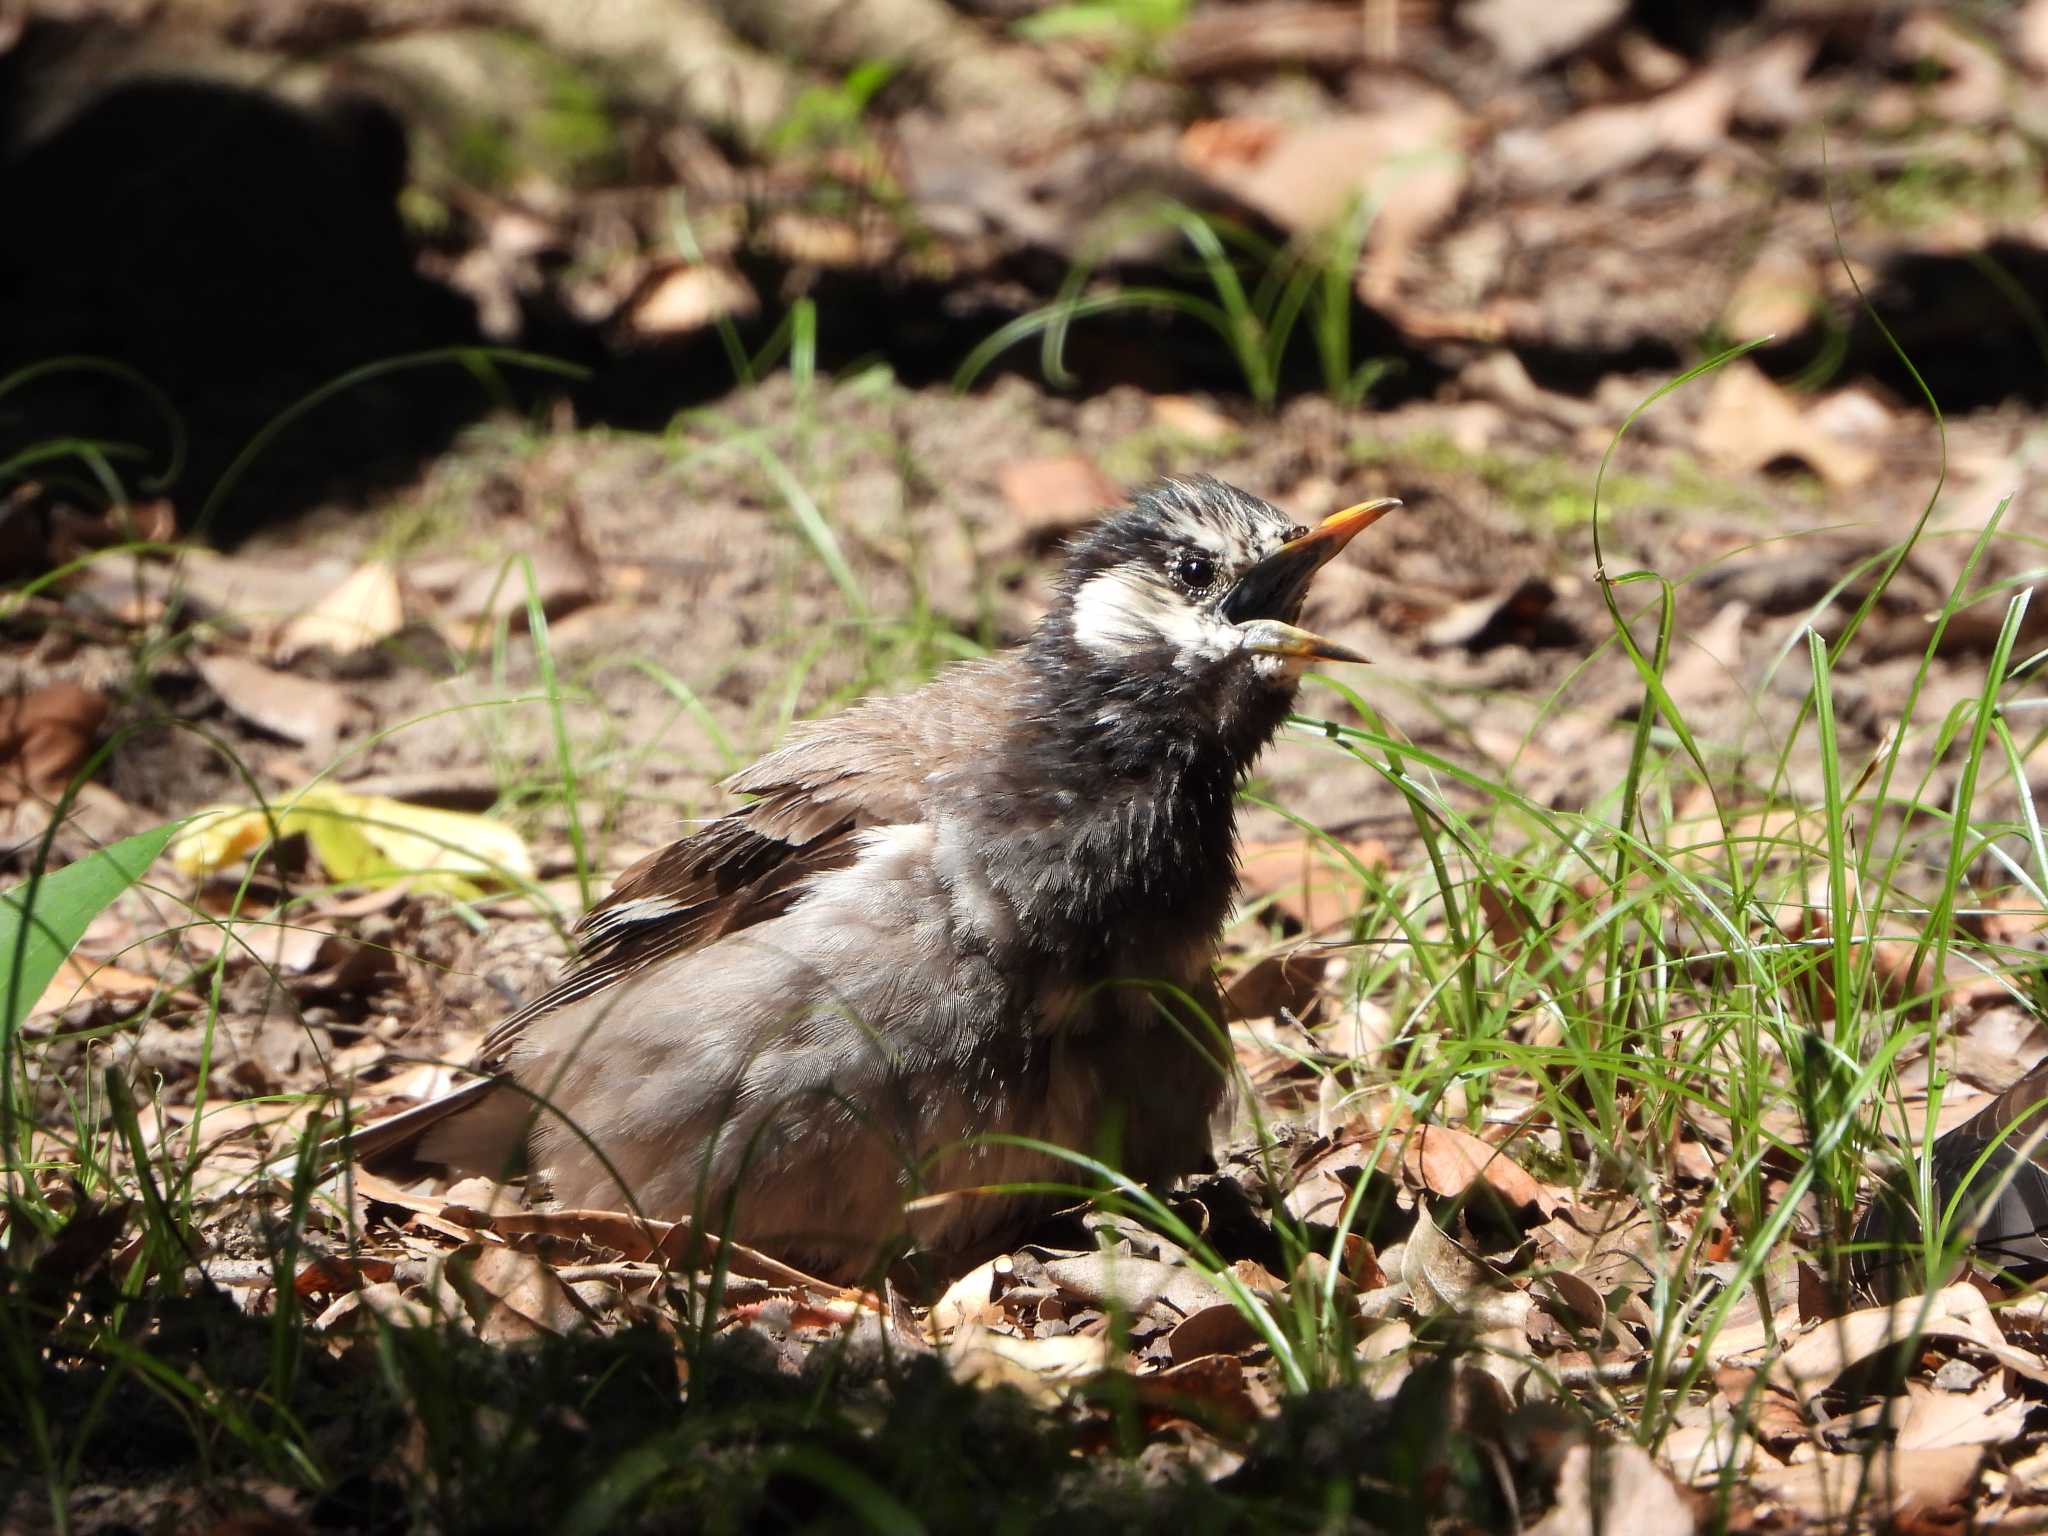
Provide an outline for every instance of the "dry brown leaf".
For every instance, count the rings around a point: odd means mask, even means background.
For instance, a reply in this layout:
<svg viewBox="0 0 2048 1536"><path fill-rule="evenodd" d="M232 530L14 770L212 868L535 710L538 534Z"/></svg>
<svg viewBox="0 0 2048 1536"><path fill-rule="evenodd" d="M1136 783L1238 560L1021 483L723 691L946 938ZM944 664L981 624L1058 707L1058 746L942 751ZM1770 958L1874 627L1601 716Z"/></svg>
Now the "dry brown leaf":
<svg viewBox="0 0 2048 1536"><path fill-rule="evenodd" d="M987 1388L1010 1386L1041 1407L1055 1407L1061 1399L1060 1386L1098 1375L1110 1365L1110 1341L1106 1334L1068 1333L1051 1337L1020 1338L971 1325L961 1328L946 1356L955 1380Z"/></svg>
<svg viewBox="0 0 2048 1536"><path fill-rule="evenodd" d="M1787 27L1765 37L1756 46L1728 61L1726 66L1738 82L1736 114L1744 124L1771 130L1809 123L1822 109L1822 91L1813 87L1814 61L1826 33L1820 28Z"/></svg>
<svg viewBox="0 0 2048 1536"><path fill-rule="evenodd" d="M1226 1299L1223 1290L1207 1276L1190 1267L1124 1253L1099 1251L1046 1262L1046 1275L1068 1297L1086 1306L1114 1309L1136 1316L1158 1302L1163 1302L1184 1318Z"/></svg>
<svg viewBox="0 0 2048 1536"><path fill-rule="evenodd" d="M1210 1352L1139 1379L1134 1383L1137 1401L1151 1408L1177 1414L1192 1410L1229 1421L1234 1426L1248 1426L1259 1417L1259 1407L1249 1388L1243 1363L1235 1355Z"/></svg>
<svg viewBox="0 0 2048 1536"><path fill-rule="evenodd" d="M1575 51L1622 18L1628 8L1626 0L1547 0L1543 5L1531 5L1525 0L1469 0L1458 9L1458 24L1486 41L1504 67L1518 76Z"/></svg>
<svg viewBox="0 0 2048 1536"><path fill-rule="evenodd" d="M1718 1154L1705 1143L1691 1136L1680 1136L1671 1150L1671 1165L1676 1176L1682 1181L1703 1185L1712 1183L1719 1163Z"/></svg>
<svg viewBox="0 0 2048 1536"><path fill-rule="evenodd" d="M1679 1480L1697 1486L1712 1486L1726 1476L1742 1477L1754 1462L1759 1438L1748 1431L1748 1418L1738 1407L1712 1397L1682 1404L1673 1413L1674 1428L1667 1433L1657 1449L1664 1463Z"/></svg>
<svg viewBox="0 0 2048 1536"><path fill-rule="evenodd" d="M489 1178L474 1176L458 1180L446 1190L442 1211L453 1219L466 1219L471 1226L482 1226L488 1224L478 1219L517 1213L522 1203L522 1195L517 1189Z"/></svg>
<svg viewBox="0 0 2048 1536"><path fill-rule="evenodd" d="M1406 1140L1402 1155L1402 1169L1409 1178L1441 1199L1461 1197L1475 1180L1486 1183L1515 1211L1534 1209L1547 1221L1563 1205L1558 1193L1537 1181L1501 1150L1476 1136L1453 1127L1432 1125L1417 1128Z"/></svg>
<svg viewBox="0 0 2048 1536"><path fill-rule="evenodd" d="M358 1326L369 1317L377 1318L396 1328L428 1328L436 1326L439 1320L431 1308L414 1297L404 1294L395 1281L387 1281L343 1293L315 1320L313 1326L320 1331L331 1331L354 1319Z"/></svg>
<svg viewBox="0 0 2048 1536"><path fill-rule="evenodd" d="M887 255L891 239L880 225L871 221L858 225L845 219L796 209L781 209L770 214L761 224L756 238L762 245L791 262L830 268L848 268L861 265L878 265Z"/></svg>
<svg viewBox="0 0 2048 1536"><path fill-rule="evenodd" d="M1107 508L1123 501L1123 490L1086 457L1072 455L1063 457L1010 461L996 470L998 488L1012 519L996 532L994 544L1002 552L1041 554Z"/></svg>
<svg viewBox="0 0 2048 1536"><path fill-rule="evenodd" d="M2048 0L2025 0L2014 19L2014 39L2018 56L2032 72L2038 75L2048 74Z"/></svg>
<svg viewBox="0 0 2048 1536"><path fill-rule="evenodd" d="M29 1010L30 1017L63 1011L82 1001L92 1001L117 1011L134 1009L161 995L167 1003L184 1008L200 1007L200 999L186 990L169 988L160 977L148 976L106 963L97 964L76 954L63 960L42 995Z"/></svg>
<svg viewBox="0 0 2048 1536"><path fill-rule="evenodd" d="M1823 299L1819 271L1802 252L1779 245L1768 245L1739 279L1722 312L1722 324L1731 336L1743 339L1774 335L1785 337L1796 335L1813 322Z"/></svg>
<svg viewBox="0 0 2048 1536"><path fill-rule="evenodd" d="M1809 420L1806 408L1747 359L1737 359L1716 371L1693 432L1698 449L1722 471L1737 475L1753 475L1778 460L1791 458L1808 465L1819 478L1838 489L1852 489L1870 480L1880 466L1876 453L1833 436Z"/></svg>
<svg viewBox="0 0 2048 1536"><path fill-rule="evenodd" d="M1743 685L1740 669L1743 641L1749 629L1749 608L1740 601L1725 603L1712 619L1687 635L1666 669L1663 680L1666 691L1683 712L1698 709L1737 692Z"/></svg>
<svg viewBox="0 0 2048 1536"><path fill-rule="evenodd" d="M1540 1276L1533 1283L1532 1288L1550 1311L1596 1340L1602 1335L1607 1323L1606 1300L1599 1290L1581 1276L1562 1270Z"/></svg>
<svg viewBox="0 0 2048 1536"><path fill-rule="evenodd" d="M1385 844L1374 838L1333 845L1322 840L1293 839L1247 844L1240 856L1240 903L1248 907L1264 901L1269 909L1310 932L1345 918L1357 910L1361 870L1382 870L1390 867L1393 859Z"/></svg>
<svg viewBox="0 0 2048 1536"><path fill-rule="evenodd" d="M1179 156L1185 165L1293 233L1316 234L1338 224L1360 198L1371 212L1358 287L1369 304L1391 297L1413 248L1456 207L1469 175L1464 147L1472 122L1451 96L1416 82L1378 80L1379 110L1297 123L1273 119L1231 118L1193 123L1180 137Z"/></svg>
<svg viewBox="0 0 2048 1536"><path fill-rule="evenodd" d="M442 1271L475 1323L479 1338L492 1343L518 1343L571 1332L591 1322L588 1314L551 1267L534 1256L506 1247L474 1244L446 1258Z"/></svg>
<svg viewBox="0 0 2048 1536"><path fill-rule="evenodd" d="M1495 142L1495 157L1515 189L1523 194L1557 196L1602 180L1660 154L1701 155L1726 141L1740 93L1740 74L1730 67L1703 68L1673 88L1638 102L1590 107L1547 129L1506 131Z"/></svg>
<svg viewBox="0 0 2048 1536"><path fill-rule="evenodd" d="M1329 964L1327 956L1292 950L1283 954L1265 955L1234 978L1225 991L1226 1017L1245 1019L1268 1019L1285 1012L1298 1017L1306 1014L1321 994Z"/></svg>
<svg viewBox="0 0 2048 1536"><path fill-rule="evenodd" d="M293 1287L301 1298L323 1295L334 1296L370 1285L392 1281L396 1268L389 1259L368 1255L327 1254L316 1256L301 1266L293 1281Z"/></svg>
<svg viewBox="0 0 2048 1536"><path fill-rule="evenodd" d="M354 655L393 635L404 625L404 603L395 567L384 561L371 561L362 565L324 597L283 624L272 649L274 657L282 663L312 651L323 650L338 656Z"/></svg>
<svg viewBox="0 0 2048 1536"><path fill-rule="evenodd" d="M1286 1200L1287 1209L1298 1219L1333 1226L1338 1222L1353 1187L1375 1166L1379 1139L1368 1133L1348 1133L1312 1145L1294 1164Z"/></svg>
<svg viewBox="0 0 2048 1536"><path fill-rule="evenodd" d="M1006 1259L990 1259L956 1279L933 1305L929 1314L931 1327L942 1340L966 1326L989 1326L1002 1320L1004 1313L995 1300L999 1265L1008 1263Z"/></svg>
<svg viewBox="0 0 2048 1536"><path fill-rule="evenodd" d="M1413 1294L1418 1311L1445 1310L1467 1319L1480 1330L1524 1329L1532 1303L1530 1295L1464 1249L1438 1227L1425 1204L1418 1204L1417 1220L1404 1249L1401 1275Z"/></svg>
<svg viewBox="0 0 2048 1536"><path fill-rule="evenodd" d="M589 560L570 540L553 538L523 552L525 559L500 562L471 569L439 606L436 624L456 649L467 649L487 638L501 621L520 632L527 626L529 599L537 600L544 616L552 621L588 605L599 592L599 583Z"/></svg>
<svg viewBox="0 0 2048 1536"><path fill-rule="evenodd" d="M90 753L93 739L106 717L107 703L100 695L71 683L53 683L28 693L0 697L0 808L25 800L52 801L60 797L69 779Z"/></svg>
<svg viewBox="0 0 2048 1536"><path fill-rule="evenodd" d="M1910 1337L1941 1337L1963 1339L1985 1348L2003 1349L2006 1345L1984 1297L1970 1284L1959 1282L1929 1296L1909 1298L1890 1307L1863 1308L1817 1326L1783 1352L1768 1369L1770 1383L1802 1400L1828 1387L1849 1368Z"/></svg>
<svg viewBox="0 0 2048 1536"><path fill-rule="evenodd" d="M438 1214L447 1202L438 1196L407 1190L389 1179L366 1168L358 1166L350 1170L349 1176L358 1195L367 1199L408 1211Z"/></svg>
<svg viewBox="0 0 2048 1536"><path fill-rule="evenodd" d="M1691 1536L1696 1524L1690 1501L1643 1449L1625 1440L1573 1445L1565 1453L1556 1488L1556 1504L1545 1517L1529 1528L1531 1536L1608 1536L1617 1531L1631 1536Z"/></svg>
<svg viewBox="0 0 2048 1536"><path fill-rule="evenodd" d="M1226 441L1238 431L1237 426L1231 419L1202 400L1186 395L1164 395L1151 398L1150 407L1154 424L1174 435L1195 443L1213 445Z"/></svg>
<svg viewBox="0 0 2048 1536"><path fill-rule="evenodd" d="M1750 1486L1756 1494L1778 1504L1795 1517L1842 1522L1856 1512L1855 1528L1934 1529L1934 1525L1906 1525L1906 1521L1935 1517L1943 1528L1960 1529L1963 1510L1973 1491L1984 1454L1981 1447L1963 1446L1897 1452L1882 1446L1869 1456L1858 1454L1821 1454L1806 1462L1784 1467L1764 1466L1753 1475Z"/></svg>
<svg viewBox="0 0 2048 1536"><path fill-rule="evenodd" d="M337 937L330 928L313 921L289 922L257 912L244 919L190 925L180 937L184 949L192 956L210 959L227 950L232 961L248 961L280 974L301 975L315 968L326 945Z"/></svg>
<svg viewBox="0 0 2048 1536"><path fill-rule="evenodd" d="M1419 639L1428 648L1442 650L1460 648L1477 654L1508 644L1525 645L1574 632L1554 612L1561 590L1558 583L1539 576L1528 576L1509 588L1489 592L1450 604L1421 628Z"/></svg>
<svg viewBox="0 0 2048 1536"><path fill-rule="evenodd" d="M1220 73L1240 73L1255 67L1283 64L1311 64L1321 71L1366 57L1367 36L1356 7L1322 0L1248 0L1228 7L1196 7L1161 44L1164 66L1184 78Z"/></svg>
<svg viewBox="0 0 2048 1536"><path fill-rule="evenodd" d="M671 267L651 275L624 304L614 324L623 341L665 341L693 333L722 319L751 317L759 312L759 297L744 275L727 262L712 262L696 265Z"/></svg>
<svg viewBox="0 0 2048 1536"><path fill-rule="evenodd" d="M2002 1444L2019 1438L2032 1407L2026 1399L2007 1395L1998 1373L1988 1373L1976 1389L1968 1392L1941 1391L1918 1382L1906 1382L1907 1409L1897 1417L1896 1446L1905 1451L1942 1447Z"/></svg>
<svg viewBox="0 0 2048 1536"><path fill-rule="evenodd" d="M1233 1354L1258 1342L1260 1334L1240 1308L1232 1302L1222 1301L1191 1313L1176 1325L1168 1337L1168 1350L1173 1361L1178 1365L1206 1355Z"/></svg>
<svg viewBox="0 0 2048 1536"><path fill-rule="evenodd" d="M321 680L276 670L238 656L218 653L196 655L195 664L206 683L234 714L268 732L305 746L322 759L330 753L350 718L351 704L340 688Z"/></svg>
<svg viewBox="0 0 2048 1536"><path fill-rule="evenodd" d="M2009 110L2006 66L1993 48L1945 18L1923 9L1907 17L1898 29L1894 45L1899 59L1921 70L1933 65L1944 76L1918 93L1925 109L1953 123L1984 123L2003 118Z"/></svg>

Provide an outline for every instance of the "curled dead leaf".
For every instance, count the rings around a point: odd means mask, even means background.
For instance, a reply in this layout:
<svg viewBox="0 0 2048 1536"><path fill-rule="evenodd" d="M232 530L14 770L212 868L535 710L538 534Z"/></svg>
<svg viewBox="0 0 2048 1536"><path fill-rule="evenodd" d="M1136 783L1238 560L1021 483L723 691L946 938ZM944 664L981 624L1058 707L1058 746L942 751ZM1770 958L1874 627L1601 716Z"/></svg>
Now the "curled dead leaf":
<svg viewBox="0 0 2048 1536"><path fill-rule="evenodd" d="M73 773L83 763L107 714L107 703L100 695L72 683L54 683L27 693L0 697L0 808L24 799L53 800L60 796Z"/></svg>
<svg viewBox="0 0 2048 1536"><path fill-rule="evenodd" d="M1856 1508L1860 1528L1906 1530L1961 1529L1963 1511L1975 1486L1985 1453L1981 1446L1956 1446L1916 1450L1896 1450L1881 1446L1874 1451L1875 1461L1863 1454L1825 1454L1788 1466L1764 1466L1754 1473L1749 1487L1766 1500L1778 1504L1798 1521L1838 1522L1843 1512Z"/></svg>
<svg viewBox="0 0 2048 1536"><path fill-rule="evenodd" d="M360 1327L372 1317L397 1328L432 1328L440 1321L431 1307L413 1296L404 1293L396 1281L385 1281L342 1293L314 1322L314 1329L324 1332L335 1331L345 1326Z"/></svg>
<svg viewBox="0 0 2048 1536"><path fill-rule="evenodd" d="M1001 1320L1003 1314L995 1299L998 1279L998 1259L990 1259L956 1279L933 1305L929 1314L932 1327L940 1338L947 1338L965 1326L987 1326Z"/></svg>
<svg viewBox="0 0 2048 1536"><path fill-rule="evenodd" d="M1106 1334L1067 1333L1051 1337L1019 1338L972 1325L961 1330L946 1357L956 1380L984 1387L1011 1386L1041 1407L1058 1405L1064 1387L1099 1374L1109 1366L1111 1342Z"/></svg>
<svg viewBox="0 0 2048 1536"><path fill-rule="evenodd" d="M1566 1453L1558 1476L1555 1507L1531 1529L1531 1536L1598 1536L1602 1533L1625 1531L1632 1536L1692 1536L1697 1524L1689 1501L1642 1448L1628 1441L1603 1441L1573 1445Z"/></svg>
<svg viewBox="0 0 2048 1536"><path fill-rule="evenodd" d="M1100 1251L1046 1262L1045 1272L1063 1294L1084 1305L1138 1314L1160 1301L1184 1317L1226 1300L1224 1292L1207 1276L1190 1267L1121 1253Z"/></svg>
<svg viewBox="0 0 2048 1536"><path fill-rule="evenodd" d="M701 264L671 267L650 275L624 304L614 324L624 341L662 341L690 334L723 319L756 315L760 306L758 295L745 276L728 262L709 262Z"/></svg>
<svg viewBox="0 0 2048 1536"><path fill-rule="evenodd" d="M1168 1353L1177 1365L1206 1355L1233 1354L1258 1342L1260 1334L1246 1315L1236 1304L1224 1300L1190 1314L1174 1327L1168 1338Z"/></svg>
<svg viewBox="0 0 2048 1536"><path fill-rule="evenodd" d="M404 624L404 604L396 570L389 562L373 561L364 564L320 600L283 624L272 650L280 663L320 649L340 657L357 654L396 633Z"/></svg>
<svg viewBox="0 0 2048 1536"><path fill-rule="evenodd" d="M1443 1310L1464 1319L1480 1330L1524 1328L1532 1303L1529 1294L1458 1244L1437 1226L1426 1203L1419 1203L1416 1222L1405 1245L1401 1272L1419 1311Z"/></svg>
<svg viewBox="0 0 2048 1536"><path fill-rule="evenodd" d="M388 1259L366 1255L326 1254L316 1256L301 1266L293 1281L294 1290L303 1298L319 1295L335 1296L370 1285L392 1281L396 1266Z"/></svg>
<svg viewBox="0 0 2048 1536"><path fill-rule="evenodd" d="M270 733L310 748L316 756L327 756L346 725L351 711L348 698L337 686L318 679L289 674L234 655L215 653L198 655L194 662L206 683L234 714Z"/></svg>
<svg viewBox="0 0 2048 1536"><path fill-rule="evenodd" d="M1563 1205L1559 1193L1542 1184L1499 1149L1476 1136L1453 1127L1435 1125L1418 1127L1406 1140L1401 1164L1407 1177L1441 1199L1457 1199L1476 1182L1484 1183L1515 1212L1530 1212L1547 1221Z"/></svg>
<svg viewBox="0 0 2048 1536"><path fill-rule="evenodd" d="M1984 1297L1971 1284L1959 1283L1927 1296L1910 1298L1892 1305L1860 1309L1819 1324L1785 1350L1769 1368L1770 1384L1801 1399L1823 1390L1851 1368L1908 1339L1932 1337L1963 1339L1995 1352L2006 1345Z"/></svg>
<svg viewBox="0 0 2048 1536"><path fill-rule="evenodd" d="M508 1247L493 1245L471 1245L447 1257L440 1272L460 1299L480 1338L491 1343L522 1343L577 1330L591 1321L588 1313L550 1266L533 1256Z"/></svg>
<svg viewBox="0 0 2048 1536"><path fill-rule="evenodd" d="M1249 1388L1243 1363L1234 1355L1211 1352L1137 1379L1134 1384L1137 1401L1153 1410L1197 1417L1213 1424L1220 1419L1230 1428L1249 1427L1259 1416L1258 1404Z"/></svg>
<svg viewBox="0 0 2048 1536"><path fill-rule="evenodd" d="M139 973L110 964L93 962L75 954L65 959L29 1012L30 1017L65 1011L81 1002L92 1002L116 1014L133 1011L160 997L178 1007L199 1008L200 998L185 989L169 987L162 978Z"/></svg>
<svg viewBox="0 0 2048 1536"><path fill-rule="evenodd" d="M1851 489L1865 483L1876 473L1880 463L1875 452L1828 433L1810 419L1809 411L1747 359L1737 359L1716 372L1695 428L1695 442L1703 454L1728 473L1748 476L1783 458L1805 463L1817 476L1836 488Z"/></svg>

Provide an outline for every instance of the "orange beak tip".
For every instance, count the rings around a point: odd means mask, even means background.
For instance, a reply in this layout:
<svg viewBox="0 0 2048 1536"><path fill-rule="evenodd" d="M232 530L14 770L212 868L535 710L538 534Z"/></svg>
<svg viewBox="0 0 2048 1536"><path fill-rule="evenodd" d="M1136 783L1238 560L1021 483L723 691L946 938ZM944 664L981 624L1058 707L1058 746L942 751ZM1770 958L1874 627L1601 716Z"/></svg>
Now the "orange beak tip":
<svg viewBox="0 0 2048 1536"><path fill-rule="evenodd" d="M1372 524L1391 511L1399 508L1404 504L1397 498L1380 498L1359 503L1330 514L1317 526L1316 533L1355 533Z"/></svg>

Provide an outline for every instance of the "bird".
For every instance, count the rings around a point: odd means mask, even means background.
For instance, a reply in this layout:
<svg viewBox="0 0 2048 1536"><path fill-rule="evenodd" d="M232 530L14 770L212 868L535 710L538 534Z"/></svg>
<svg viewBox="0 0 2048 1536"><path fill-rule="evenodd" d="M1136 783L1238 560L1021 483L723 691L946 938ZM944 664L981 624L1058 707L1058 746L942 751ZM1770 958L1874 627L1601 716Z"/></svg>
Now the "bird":
<svg viewBox="0 0 2048 1536"><path fill-rule="evenodd" d="M1939 1135L1931 1149L1928 1168L1933 1210L1948 1246L1993 1270L2024 1282L2048 1276L2048 1061L2042 1061L1962 1123ZM1859 1221L1852 1242L1853 1271L1861 1284L1886 1297L1902 1291L1919 1266L1921 1228L1907 1191L1899 1186L1881 1187Z"/></svg>
<svg viewBox="0 0 2048 1536"><path fill-rule="evenodd" d="M1165 480L1138 491L1071 541L1045 615L1014 649L949 665L923 687L807 723L725 785L745 802L629 868L579 925L576 956L554 987L500 1023L483 1041L474 1082L356 1132L361 1157L408 1145L424 1160L502 1168L523 1140L557 1203L683 1219L834 1279L874 1273L896 1253L957 1254L1026 1226L1056 1187L1084 1181L1073 1157L1101 1158L1137 1184L1157 1187L1212 1165L1211 1118L1226 1097L1228 1054L1214 961L1237 886L1236 797L1255 761L1287 718L1309 665L1367 658L1296 624L1315 574L1399 501L1368 500L1306 525L1243 489L1206 476Z"/></svg>

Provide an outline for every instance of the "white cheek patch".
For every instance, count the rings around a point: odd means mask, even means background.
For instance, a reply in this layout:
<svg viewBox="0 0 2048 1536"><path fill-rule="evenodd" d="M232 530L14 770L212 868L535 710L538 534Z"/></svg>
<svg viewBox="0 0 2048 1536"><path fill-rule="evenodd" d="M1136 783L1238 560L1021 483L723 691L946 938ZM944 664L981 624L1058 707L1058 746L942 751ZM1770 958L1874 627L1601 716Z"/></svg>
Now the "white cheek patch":
<svg viewBox="0 0 2048 1536"><path fill-rule="evenodd" d="M1075 594L1072 622L1075 639L1088 648L1104 655L1126 655L1163 644L1172 648L1182 666L1218 658L1238 648L1240 636L1236 626L1205 614L1143 572L1125 565L1091 577Z"/></svg>
<svg viewBox="0 0 2048 1536"><path fill-rule="evenodd" d="M1274 686L1292 686L1298 683L1302 674L1308 667L1310 659L1266 654L1258 654L1252 658L1253 673L1261 682Z"/></svg>

